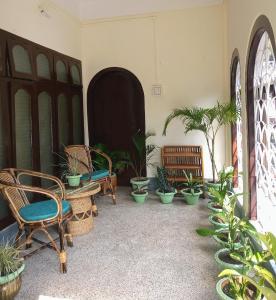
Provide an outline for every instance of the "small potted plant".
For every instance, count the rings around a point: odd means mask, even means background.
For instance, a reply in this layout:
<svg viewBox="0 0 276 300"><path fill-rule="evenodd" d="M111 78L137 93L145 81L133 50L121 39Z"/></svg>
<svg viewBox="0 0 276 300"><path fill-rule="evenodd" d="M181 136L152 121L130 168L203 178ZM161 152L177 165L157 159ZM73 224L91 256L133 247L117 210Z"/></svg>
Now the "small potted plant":
<svg viewBox="0 0 276 300"><path fill-rule="evenodd" d="M25 266L23 259L19 258L19 250L11 244L8 243L0 245L0 299L11 300L17 295L21 287L22 280L21 278L21 274L24 270Z"/></svg>
<svg viewBox="0 0 276 300"><path fill-rule="evenodd" d="M210 215L209 215L208 219L211 224L217 229L228 229L229 227L229 225L227 215L224 211L218 213L214 213Z"/></svg>
<svg viewBox="0 0 276 300"><path fill-rule="evenodd" d="M202 193L199 182L197 180L193 179L191 172L188 177L187 173L186 173L184 169L183 172L184 173L187 180L187 182L185 182L185 188L181 190L181 194L183 195L185 200L186 200L187 204L192 205L196 204L198 202L199 198Z"/></svg>
<svg viewBox="0 0 276 300"><path fill-rule="evenodd" d="M222 212L226 195L232 195L232 192L229 191L229 187L231 184L232 180L234 176L234 169L231 165L230 167L224 168L219 172L219 179L217 188L211 187L209 187L209 191L208 194L211 199L207 205L209 209L216 213L218 212Z"/></svg>
<svg viewBox="0 0 276 300"><path fill-rule="evenodd" d="M146 167L151 165L151 161L155 153L158 148L155 144L147 144L147 140L151 137L155 135L154 133L150 132L144 134L139 131L132 137L132 139L135 151L134 155L129 155L128 159L125 159L127 163L133 171L135 175L130 181L134 190L138 186L146 186L149 182L149 178L143 176Z"/></svg>
<svg viewBox="0 0 276 300"><path fill-rule="evenodd" d="M176 193L176 189L171 185L167 178L167 172L165 168L163 167L157 167L157 179L159 187L156 191L156 193L160 198L160 199L163 204L167 204L172 203L172 201Z"/></svg>
<svg viewBox="0 0 276 300"><path fill-rule="evenodd" d="M82 175L79 172L79 161L80 161L77 156L78 155L74 153L67 159L62 156L58 154L57 154L60 160L59 166L62 170L61 178L66 178L70 187L78 187L80 184L80 180Z"/></svg>
<svg viewBox="0 0 276 300"><path fill-rule="evenodd" d="M148 194L147 189L147 185L141 186L142 185L138 185L131 194L136 202L139 203L144 203L146 198L147 198Z"/></svg>

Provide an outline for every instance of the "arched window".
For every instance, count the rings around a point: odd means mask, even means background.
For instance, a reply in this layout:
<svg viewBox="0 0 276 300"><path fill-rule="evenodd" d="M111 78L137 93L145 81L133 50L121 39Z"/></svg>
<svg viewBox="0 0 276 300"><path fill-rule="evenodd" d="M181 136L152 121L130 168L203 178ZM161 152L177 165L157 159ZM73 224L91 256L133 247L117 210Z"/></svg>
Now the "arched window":
<svg viewBox="0 0 276 300"><path fill-rule="evenodd" d="M243 167L242 162L243 162L242 147L242 119L240 118L232 127L232 160L235 172L234 187L239 189L241 192L243 189L243 181L242 176L238 175L243 171ZM232 64L231 71L231 100L235 102L237 108L241 111L241 74L240 63L238 53L236 49L233 54Z"/></svg>
<svg viewBox="0 0 276 300"><path fill-rule="evenodd" d="M276 79L275 42L273 32L267 17L261 16L256 22L253 32L252 41L248 59L247 82L248 137L249 139L249 176L251 204L251 216L258 219L266 230L274 230L270 228L275 218L276 210L276 113Z"/></svg>

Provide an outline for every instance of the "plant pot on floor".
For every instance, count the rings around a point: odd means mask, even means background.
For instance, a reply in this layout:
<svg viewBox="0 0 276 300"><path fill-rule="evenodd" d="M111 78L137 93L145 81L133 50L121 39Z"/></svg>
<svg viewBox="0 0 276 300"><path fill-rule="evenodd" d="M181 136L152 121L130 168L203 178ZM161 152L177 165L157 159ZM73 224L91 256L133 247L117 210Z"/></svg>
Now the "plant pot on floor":
<svg viewBox="0 0 276 300"><path fill-rule="evenodd" d="M144 203L146 198L147 198L148 194L148 192L144 191L135 191L131 193L132 196L134 200L138 203Z"/></svg>
<svg viewBox="0 0 276 300"><path fill-rule="evenodd" d="M208 209L209 209L214 212L217 213L219 213L223 211L222 207L216 202L212 201L209 201L207 205Z"/></svg>
<svg viewBox="0 0 276 300"><path fill-rule="evenodd" d="M198 203L199 198L202 193L202 191L198 190L193 193L188 189L183 189L179 192L183 195L185 200L187 204L192 205L194 205Z"/></svg>
<svg viewBox="0 0 276 300"><path fill-rule="evenodd" d="M25 264L22 264L20 268L16 271L8 275L4 276L0 276L0 299L3 300L13 300L18 293L21 287L22 280L21 278L21 274L25 268Z"/></svg>
<svg viewBox="0 0 276 300"><path fill-rule="evenodd" d="M168 204L172 203L174 197L177 191L175 189L174 192L170 192L164 193L160 192L160 189L158 189L157 188L156 193L160 198L160 199L163 204Z"/></svg>
<svg viewBox="0 0 276 300"><path fill-rule="evenodd" d="M217 231L220 233L225 234L225 238L219 237L221 236L214 235L213 237L216 242L223 248L227 248L228 244L227 245L228 235L228 230L226 229L221 229ZM234 248L237 249L241 248L242 246L240 242L239 237L234 243Z"/></svg>
<svg viewBox="0 0 276 300"><path fill-rule="evenodd" d="M220 219L218 215L214 214L211 214L208 218L210 223L217 229L228 229L229 225L229 223L224 223L223 220Z"/></svg>
<svg viewBox="0 0 276 300"><path fill-rule="evenodd" d="M224 277L217 282L216 286L216 290L219 297L219 299L224 300L236 300L229 295L228 296L229 290L229 284L230 282L228 277ZM249 287L251 296L248 295L248 300L252 300L256 299L256 290L254 286L253 285L249 285ZM263 297L260 298L263 299Z"/></svg>
<svg viewBox="0 0 276 300"><path fill-rule="evenodd" d="M216 290L218 295L221 300L234 300L234 299L228 296L227 296L226 292L227 286L229 283L229 279L226 277L221 279L217 282L216 286Z"/></svg>
<svg viewBox="0 0 276 300"><path fill-rule="evenodd" d="M212 181L206 183L208 190L211 188L213 188L218 191L220 189L221 185L219 182L210 182Z"/></svg>
<svg viewBox="0 0 276 300"><path fill-rule="evenodd" d="M231 258L229 249L225 248L224 248L217 251L214 256L215 258L215 260L218 266L221 271L225 269L232 269L238 271L242 271L244 267L244 264Z"/></svg>
<svg viewBox="0 0 276 300"><path fill-rule="evenodd" d="M66 175L66 178L70 187L78 187L80 184L80 179L82 175Z"/></svg>
<svg viewBox="0 0 276 300"><path fill-rule="evenodd" d="M131 178L130 183L132 184L132 188L133 190L138 189L139 189L143 186L149 185L148 184L150 180L146 177L134 177L136 178Z"/></svg>

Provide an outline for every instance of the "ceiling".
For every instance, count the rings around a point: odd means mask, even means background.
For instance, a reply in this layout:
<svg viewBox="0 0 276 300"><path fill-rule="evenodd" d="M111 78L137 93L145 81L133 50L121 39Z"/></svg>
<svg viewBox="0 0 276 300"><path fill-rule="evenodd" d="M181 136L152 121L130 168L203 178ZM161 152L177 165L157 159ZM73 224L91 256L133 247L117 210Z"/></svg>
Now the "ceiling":
<svg viewBox="0 0 276 300"><path fill-rule="evenodd" d="M223 0L53 0L51 1L60 6L76 17L82 21L86 21L90 20L106 18L117 17L158 12L170 10L175 10L182 9L188 7L201 6L219 4L223 2Z"/></svg>

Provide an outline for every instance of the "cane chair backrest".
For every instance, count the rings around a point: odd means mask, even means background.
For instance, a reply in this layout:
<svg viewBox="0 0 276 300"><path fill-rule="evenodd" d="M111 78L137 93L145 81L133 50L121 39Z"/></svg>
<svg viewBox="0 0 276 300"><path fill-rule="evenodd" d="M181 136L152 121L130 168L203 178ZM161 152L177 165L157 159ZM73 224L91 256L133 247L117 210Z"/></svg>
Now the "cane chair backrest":
<svg viewBox="0 0 276 300"><path fill-rule="evenodd" d="M21 190L19 190L14 187L10 187L4 186L0 184L1 189L4 194L5 199L7 200L10 207L14 212L14 210L18 211L23 207L28 204L29 204L29 202L25 193ZM16 176L12 171L8 170L1 170L0 173L0 180L8 183L15 184L19 184L19 182L16 177Z"/></svg>
<svg viewBox="0 0 276 300"><path fill-rule="evenodd" d="M69 164L73 164L73 159L77 159L79 163L77 165L77 172L80 174L84 174L91 173L93 168L92 167L91 157L90 154L89 147L88 147L84 145L73 145L71 146L66 146L64 150L69 162Z"/></svg>

